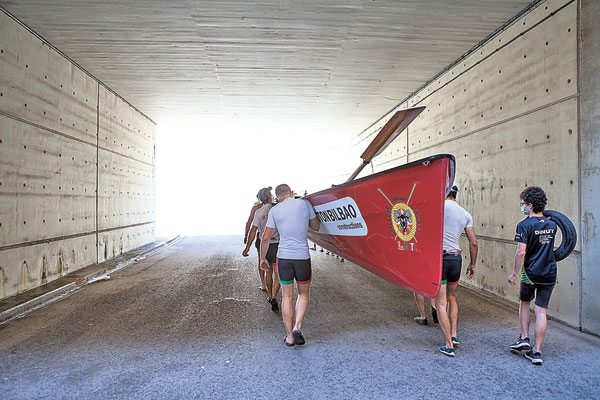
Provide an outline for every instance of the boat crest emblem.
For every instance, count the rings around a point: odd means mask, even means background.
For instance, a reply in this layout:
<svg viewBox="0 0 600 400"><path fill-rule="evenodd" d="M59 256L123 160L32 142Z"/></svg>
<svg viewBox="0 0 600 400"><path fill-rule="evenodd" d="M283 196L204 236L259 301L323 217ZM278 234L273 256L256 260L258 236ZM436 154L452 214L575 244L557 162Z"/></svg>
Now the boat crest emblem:
<svg viewBox="0 0 600 400"><path fill-rule="evenodd" d="M396 203L391 210L390 217L393 222L392 226L398 237L402 240L406 242L410 241L414 238L417 228L416 218L412 209L406 203Z"/></svg>
<svg viewBox="0 0 600 400"><path fill-rule="evenodd" d="M419 233L420 222L418 217L418 213L409 206L410 201L417 185L417 183L415 182L408 198L402 197L392 197L392 202L379 187L378 190L387 201L390 204L386 206L387 215L390 227L393 232L400 241L404 242L403 246L399 242L399 249L406 250L414 250L413 243L407 243L412 241L417 242L415 236L418 231Z"/></svg>

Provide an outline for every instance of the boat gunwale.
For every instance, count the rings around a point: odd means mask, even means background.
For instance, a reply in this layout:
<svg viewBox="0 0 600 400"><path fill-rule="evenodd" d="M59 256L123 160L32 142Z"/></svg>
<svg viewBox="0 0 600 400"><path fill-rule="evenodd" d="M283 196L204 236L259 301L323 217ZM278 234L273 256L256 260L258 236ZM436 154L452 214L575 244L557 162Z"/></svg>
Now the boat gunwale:
<svg viewBox="0 0 600 400"><path fill-rule="evenodd" d="M372 174L367 176L337 185L333 185L329 188L321 190L317 192L306 195L308 196L303 196L304 199L330 191L334 189L350 186L375 177L383 174L395 171L414 166L414 165L428 161L447 158L451 160L456 164L456 159L454 155L446 153L441 153L443 154L438 154L421 159L389 169Z"/></svg>

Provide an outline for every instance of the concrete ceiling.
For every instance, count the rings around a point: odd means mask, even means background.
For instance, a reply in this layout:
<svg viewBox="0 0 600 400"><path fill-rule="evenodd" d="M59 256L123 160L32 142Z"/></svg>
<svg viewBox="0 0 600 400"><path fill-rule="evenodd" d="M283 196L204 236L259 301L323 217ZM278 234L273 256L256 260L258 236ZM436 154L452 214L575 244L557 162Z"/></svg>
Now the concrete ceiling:
<svg viewBox="0 0 600 400"><path fill-rule="evenodd" d="M274 120L296 124L311 123L324 129L334 127L349 134L358 133L528 5L530 0L282 0L243 1L164 0L0 0L0 5L156 122L193 119L232 120Z"/></svg>

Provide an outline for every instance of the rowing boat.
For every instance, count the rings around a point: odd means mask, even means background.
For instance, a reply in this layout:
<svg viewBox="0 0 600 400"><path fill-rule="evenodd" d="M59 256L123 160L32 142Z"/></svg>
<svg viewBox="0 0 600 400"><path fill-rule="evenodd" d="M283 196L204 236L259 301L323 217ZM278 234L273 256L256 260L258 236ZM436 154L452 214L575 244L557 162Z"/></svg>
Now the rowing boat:
<svg viewBox="0 0 600 400"><path fill-rule="evenodd" d="M360 171L360 167L347 182L306 196L307 200L311 203L322 225L318 232L309 229L309 239L321 246L394 284L429 297L437 296L441 282L442 246L444 211L444 200L454 182L455 158L449 154L438 154L358 179L354 179ZM366 165L377 155L422 111L421 107L398 111L383 128L362 156L362 166Z"/></svg>

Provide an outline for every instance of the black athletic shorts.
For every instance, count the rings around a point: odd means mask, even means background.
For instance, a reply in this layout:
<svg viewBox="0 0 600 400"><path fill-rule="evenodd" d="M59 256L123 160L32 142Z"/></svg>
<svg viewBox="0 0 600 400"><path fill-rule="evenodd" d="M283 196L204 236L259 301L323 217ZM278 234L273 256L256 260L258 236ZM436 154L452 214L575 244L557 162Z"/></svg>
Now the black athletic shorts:
<svg viewBox="0 0 600 400"><path fill-rule="evenodd" d="M259 236L257 235L255 242L255 246L258 252L260 253L260 245L261 241Z"/></svg>
<svg viewBox="0 0 600 400"><path fill-rule="evenodd" d="M271 264L273 264L277 262L277 255L278 247L279 243L270 243L269 246L266 256L266 260Z"/></svg>
<svg viewBox="0 0 600 400"><path fill-rule="evenodd" d="M535 295L535 304L539 307L547 309L549 304L550 298L554 288L554 285L532 285L521 282L520 286L519 299L525 302L531 302Z"/></svg>
<svg viewBox="0 0 600 400"><path fill-rule="evenodd" d="M462 262L461 254L443 254L442 280L442 284L457 285L460 278Z"/></svg>
<svg viewBox="0 0 600 400"><path fill-rule="evenodd" d="M278 258L277 264L280 282L283 285L293 284L294 278L298 284L309 284L312 278L311 259L298 260L292 259L284 259Z"/></svg>

